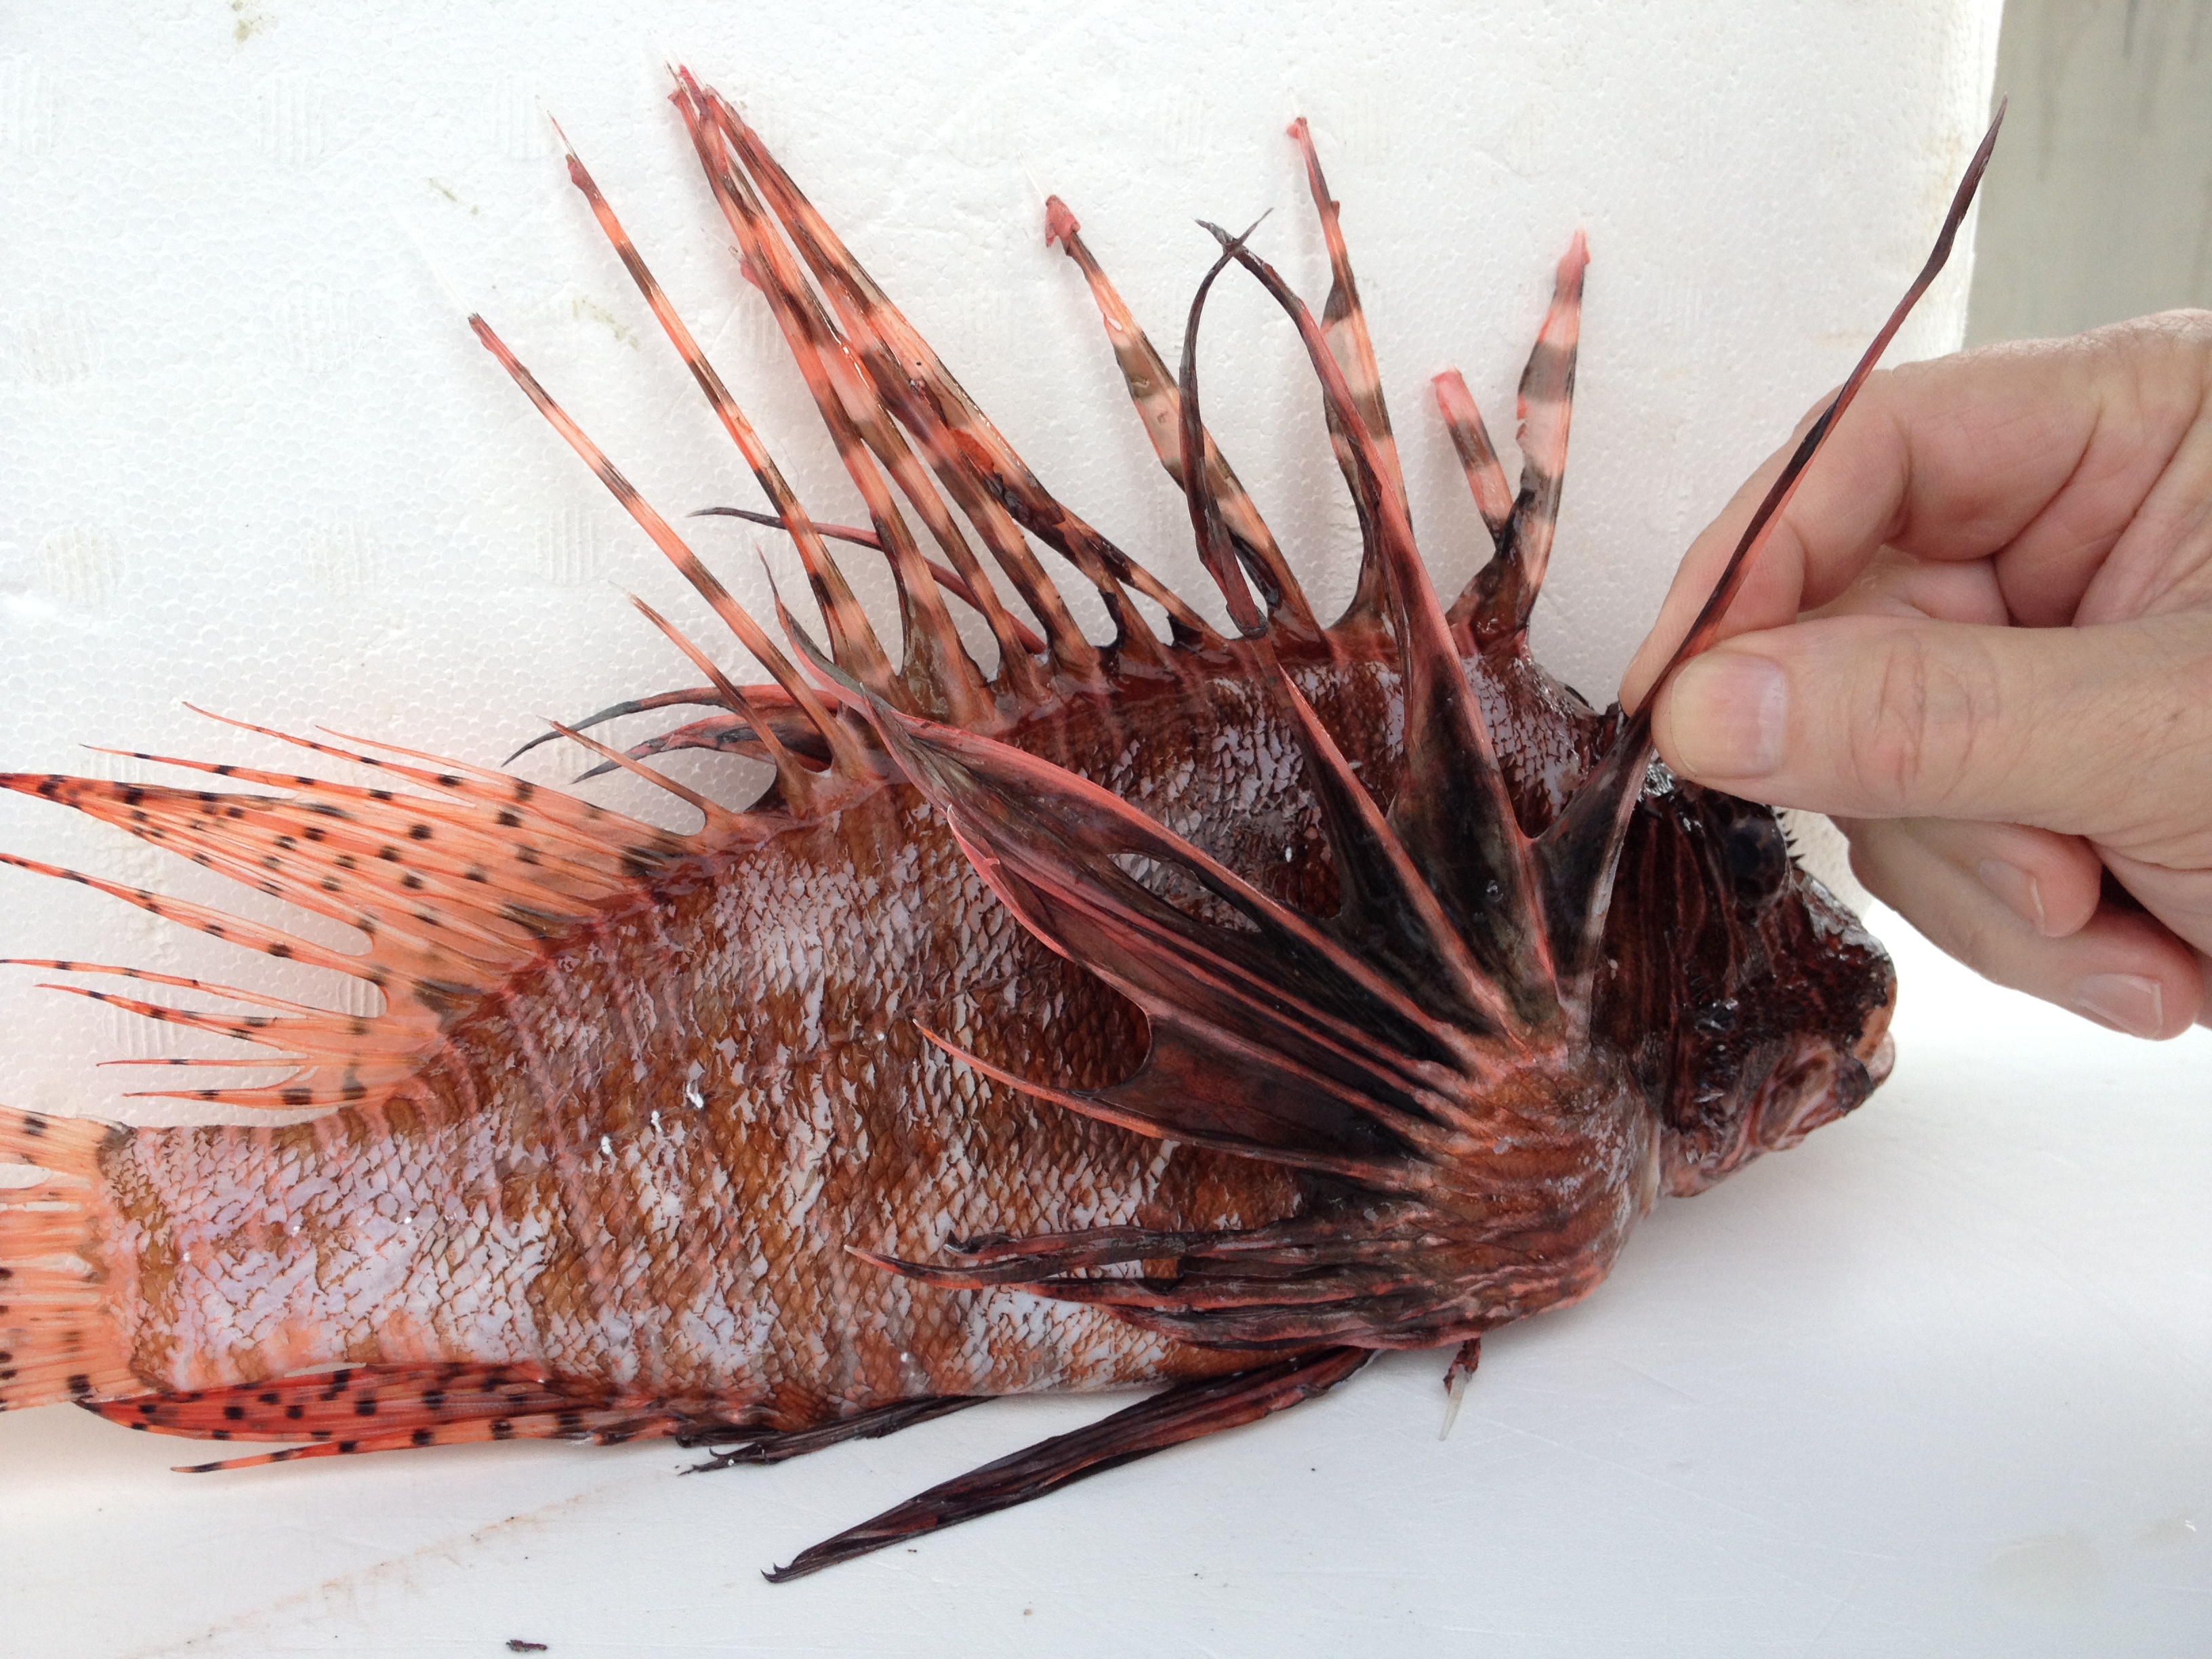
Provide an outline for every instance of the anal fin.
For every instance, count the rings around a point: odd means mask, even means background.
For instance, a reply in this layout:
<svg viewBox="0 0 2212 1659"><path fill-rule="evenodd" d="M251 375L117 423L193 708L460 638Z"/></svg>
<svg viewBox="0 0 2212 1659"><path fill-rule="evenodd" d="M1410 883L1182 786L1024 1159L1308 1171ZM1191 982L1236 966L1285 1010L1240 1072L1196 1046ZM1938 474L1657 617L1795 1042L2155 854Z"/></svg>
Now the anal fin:
<svg viewBox="0 0 2212 1659"><path fill-rule="evenodd" d="M765 1575L775 1583L791 1581L900 1541L1040 1498L1074 1482L1174 1445L1256 1420L1325 1392L1353 1374L1374 1356L1365 1349L1329 1346L1220 1377L1181 1383L1080 1430L1047 1439L937 1486L803 1552L790 1563Z"/></svg>
<svg viewBox="0 0 2212 1659"><path fill-rule="evenodd" d="M673 1437L681 1447L709 1449L711 1455L685 1473L705 1473L733 1467L771 1465L852 1440L880 1438L903 1429L982 1403L993 1395L934 1395L902 1401L865 1411L852 1417L801 1430L778 1430L753 1426L720 1425L681 1431ZM713 1451L716 1446L727 1446L729 1449Z"/></svg>
<svg viewBox="0 0 2212 1659"><path fill-rule="evenodd" d="M669 1432L683 1420L678 1414L647 1401L617 1401L598 1389L577 1387L527 1368L446 1364L356 1367L217 1389L149 1394L87 1403L86 1409L132 1429L219 1441L305 1441L282 1449L184 1467L184 1473L208 1473L319 1456L518 1438L591 1439L605 1444Z"/></svg>

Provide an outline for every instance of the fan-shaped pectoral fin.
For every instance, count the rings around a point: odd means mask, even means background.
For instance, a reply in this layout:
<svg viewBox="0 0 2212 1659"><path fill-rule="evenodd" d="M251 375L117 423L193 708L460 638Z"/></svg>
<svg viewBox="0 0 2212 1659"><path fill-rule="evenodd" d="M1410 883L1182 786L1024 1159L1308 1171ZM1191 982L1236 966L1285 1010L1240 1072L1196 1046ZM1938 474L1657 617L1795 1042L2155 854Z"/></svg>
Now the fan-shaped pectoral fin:
<svg viewBox="0 0 2212 1659"><path fill-rule="evenodd" d="M1214 1139L1247 1155L1382 1180L1383 1170L1413 1161L1481 1033L1440 1019L1400 981L1400 964L1359 952L1332 927L1286 908L1111 793L1047 762L986 738L903 717L878 702L869 711L895 761L944 814L974 867L1035 936L1132 999L1152 1022L1153 1048L1144 1068L1122 1085L1062 1103L1158 1134Z"/></svg>

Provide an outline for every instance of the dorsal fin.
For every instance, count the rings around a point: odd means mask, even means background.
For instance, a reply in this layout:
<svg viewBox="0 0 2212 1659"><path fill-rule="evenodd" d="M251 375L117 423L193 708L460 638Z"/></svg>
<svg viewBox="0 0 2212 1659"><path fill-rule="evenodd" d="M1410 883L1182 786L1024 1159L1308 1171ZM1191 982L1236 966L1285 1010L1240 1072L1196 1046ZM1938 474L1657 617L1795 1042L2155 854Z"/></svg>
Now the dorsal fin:
<svg viewBox="0 0 2212 1659"><path fill-rule="evenodd" d="M1200 411L1197 375L1198 336L1206 303L1213 285L1243 243L1241 238L1221 254L1200 283L1188 309L1179 378L1177 433L1182 477L1188 480L1184 491L1199 557L1220 591L1233 624L1246 640L1264 639L1269 629L1253 603L1244 568L1228 527L1205 459L1207 441Z"/></svg>
<svg viewBox="0 0 2212 1659"><path fill-rule="evenodd" d="M971 586L966 575L931 558L926 562L939 586L988 618L994 615L998 598L985 579L980 587ZM883 538L872 530L818 522L813 526L823 537L885 552ZM781 527L781 521L774 515L730 506L696 509L692 516L727 516L771 527ZM1048 652L1048 642L1026 624L1007 615L1008 624L1024 651L1039 656Z"/></svg>
<svg viewBox="0 0 2212 1659"><path fill-rule="evenodd" d="M1499 512L1504 477L1475 404L1455 371L1435 379L1437 397L1480 512L1493 537L1494 552L1452 605L1448 618L1476 649L1486 650L1524 635L1547 571L1563 487L1578 344L1583 282L1589 258L1584 237L1577 231L1556 269L1553 297L1521 380L1516 402L1522 470L1519 493Z"/></svg>
<svg viewBox="0 0 2212 1659"><path fill-rule="evenodd" d="M815 726L832 756L832 769L851 780L867 776L871 769L852 733L835 719L778 647L668 524L524 367L479 314L469 318L471 328L556 431L584 460L618 501ZM789 799L802 803L811 791L813 774L796 766L779 769L779 781Z"/></svg>
<svg viewBox="0 0 2212 1659"><path fill-rule="evenodd" d="M1926 262L1829 405L1808 428L1755 512L1698 617L1635 712L1625 720L1613 747L1538 845L1547 927L1561 956L1563 978L1585 981L1594 967L1623 836L1654 751L1650 734L1651 697L1681 664L1714 642L1728 609L1810 461L1852 400L1903 322L1948 261L1958 231L1988 164L2008 106L2001 101L1991 124L1965 171Z"/></svg>
<svg viewBox="0 0 2212 1659"><path fill-rule="evenodd" d="M1432 389L1481 519L1495 544L1503 536L1512 511L1514 498L1482 416L1460 372L1453 368L1432 377ZM1472 585L1447 615L1456 629L1464 622L1462 606L1470 604L1475 590Z"/></svg>
<svg viewBox="0 0 2212 1659"><path fill-rule="evenodd" d="M826 547L760 438L676 311L572 147L566 148L570 180L585 197L598 222L765 493L777 507L781 523L798 545L838 658L866 683L890 695L892 677L881 645ZM944 685L949 697L971 709L981 695L980 680L963 656L958 665L964 676L948 663ZM945 634L951 631L939 605L938 620Z"/></svg>
<svg viewBox="0 0 2212 1659"><path fill-rule="evenodd" d="M708 816L709 828L696 837L665 831L530 782L456 764L432 770L257 727L246 727L380 773L425 793L143 754L133 758L203 771L266 793L107 781L62 775L0 775L0 787L69 805L265 893L354 928L366 945L350 955L197 904L8 854L0 861L73 880L241 947L361 979L383 994L385 1008L373 1016L332 1011L196 980L96 963L46 961L38 965L204 993L240 1006L237 1013L185 1010L78 985L60 988L153 1019L240 1039L285 1055L289 1075L265 1085L150 1089L151 1095L272 1109L371 1106L407 1096L451 1018L543 957L557 939L650 899L654 884L696 855L749 830L744 821L676 786Z"/></svg>
<svg viewBox="0 0 2212 1659"><path fill-rule="evenodd" d="M1056 194L1047 200L1048 243L1057 242L1085 277L1133 402L1162 466L1181 488L1185 475L1181 397L1176 379L1081 238L1079 221ZM1257 508L1209 433L1200 428L1206 468L1227 532L1246 567L1266 590L1273 626L1295 639L1319 638L1320 629L1307 599Z"/></svg>
<svg viewBox="0 0 2212 1659"><path fill-rule="evenodd" d="M1357 471L1363 468L1375 472L1380 490L1394 497L1401 516L1411 517L1396 448L1382 392L1378 364L1358 292L1340 222L1340 207L1329 193L1307 119L1301 115L1286 130L1301 153L1310 189L1329 257L1332 281L1323 307L1321 334L1345 381L1346 404L1358 412L1367 435L1364 456L1357 456L1340 417L1333 409L1329 417L1332 442L1362 517L1363 556L1352 599L1333 628L1356 635L1374 627L1386 613L1389 602L1379 527L1371 521Z"/></svg>
<svg viewBox="0 0 2212 1659"><path fill-rule="evenodd" d="M1749 522L1703 607L1635 712L1639 720L1647 717L1653 695L1681 664L1714 643L1724 617L1811 460L1843 412L1849 407L1899 329L1947 263L1956 237L1989 162L2009 102L2002 99L1991 123L1960 180L1928 259L1832 399L1807 430Z"/></svg>
<svg viewBox="0 0 2212 1659"><path fill-rule="evenodd" d="M1074 564L1094 586L1120 629L1132 632L1145 626L1121 591L1125 585L1165 609L1179 641L1199 645L1218 642L1207 624L1182 598L1050 494L805 197L750 126L718 95L683 75L684 88L735 149L842 319L888 406L924 446L940 477L972 517L976 516L963 494L970 485L987 486L989 500Z"/></svg>
<svg viewBox="0 0 2212 1659"><path fill-rule="evenodd" d="M1492 743L1397 492L1382 469L1382 456L1318 322L1275 270L1230 234L1208 225L1229 256L1255 276L1298 328L1343 445L1378 568L1404 681L1406 768L1415 786L1401 790L1389 817L1456 930L1525 1018L1539 1019L1558 1006L1556 980L1542 921L1533 850L1522 834Z"/></svg>
<svg viewBox="0 0 2212 1659"><path fill-rule="evenodd" d="M946 445L932 442L932 433L908 418L898 382L878 372L867 360L884 349L866 314L840 303L847 328L873 384L873 392L915 433L944 485L981 533L1042 623L1060 672L1079 684L1097 684L1101 672L1095 647L1085 639L1058 593L994 501L988 501ZM777 283L775 264L787 257L769 224L769 208L755 192L755 179L789 232L791 217L778 198L779 176L756 166L743 141L747 130L718 95L680 76L675 102L684 119L721 210L762 283ZM807 240L793 234L802 258L809 252ZM840 300L837 285L828 284L834 303ZM747 172L737 165L739 154L746 155Z"/></svg>

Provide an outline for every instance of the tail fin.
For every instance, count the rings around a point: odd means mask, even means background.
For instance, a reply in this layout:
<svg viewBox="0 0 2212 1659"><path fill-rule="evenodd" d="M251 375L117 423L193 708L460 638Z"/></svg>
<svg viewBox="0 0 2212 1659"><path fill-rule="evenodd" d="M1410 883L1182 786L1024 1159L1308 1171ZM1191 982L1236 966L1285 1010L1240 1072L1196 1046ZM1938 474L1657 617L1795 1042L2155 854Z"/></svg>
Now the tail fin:
<svg viewBox="0 0 2212 1659"><path fill-rule="evenodd" d="M11 1178L0 1188L0 1412L70 1400L87 1401L143 1389L126 1364L123 1335L106 1294L99 1238L110 1212L102 1197L98 1155L105 1145L127 1133L106 1125L0 1109L0 1170ZM15 1184L26 1167L41 1174L33 1185Z"/></svg>

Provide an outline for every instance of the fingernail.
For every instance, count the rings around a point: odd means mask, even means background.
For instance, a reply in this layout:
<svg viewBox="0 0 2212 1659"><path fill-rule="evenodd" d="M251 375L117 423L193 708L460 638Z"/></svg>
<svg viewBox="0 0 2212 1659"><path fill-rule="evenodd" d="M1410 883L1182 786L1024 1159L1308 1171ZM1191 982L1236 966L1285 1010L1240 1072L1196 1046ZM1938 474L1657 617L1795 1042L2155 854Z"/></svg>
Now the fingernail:
<svg viewBox="0 0 2212 1659"><path fill-rule="evenodd" d="M2156 980L2119 973L2087 975L2076 982L2072 996L2074 1008L2092 1019L2134 1036L2150 1037L2159 1034L2163 1024L2162 988Z"/></svg>
<svg viewBox="0 0 2212 1659"><path fill-rule="evenodd" d="M2027 872L2006 861L1990 858L1980 862L1976 872L1982 883L2011 909L2047 936L2049 933L2039 883Z"/></svg>
<svg viewBox="0 0 2212 1659"><path fill-rule="evenodd" d="M1710 780L1748 779L1770 774L1781 761L1788 708L1787 678L1778 664L1749 652L1719 649L1692 659L1677 672L1672 689L1669 727L1677 759L1693 777Z"/></svg>

